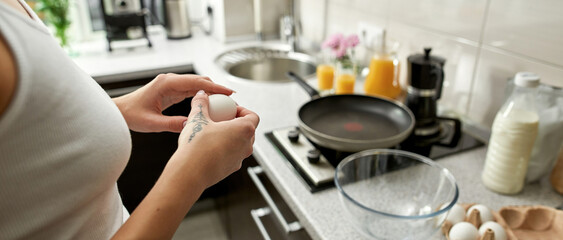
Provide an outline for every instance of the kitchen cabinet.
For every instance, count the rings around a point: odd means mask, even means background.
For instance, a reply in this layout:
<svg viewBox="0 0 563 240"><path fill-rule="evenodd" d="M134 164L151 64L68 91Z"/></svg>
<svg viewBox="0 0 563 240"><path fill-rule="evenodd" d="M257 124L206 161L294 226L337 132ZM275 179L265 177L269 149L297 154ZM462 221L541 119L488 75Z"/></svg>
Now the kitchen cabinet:
<svg viewBox="0 0 563 240"><path fill-rule="evenodd" d="M256 160L251 156L243 162L241 169L228 177L220 183L225 186L225 193L215 199L220 212L220 216L227 233L229 239L234 240L259 239L261 232L251 216L251 211L265 207L267 204L248 174L247 169L258 166ZM269 237L274 240L304 240L311 239L304 229L290 233L286 233L278 219L273 214L269 214L260 219ZM298 220L266 176L262 175L259 178L277 206L285 219L289 222L294 222Z"/></svg>

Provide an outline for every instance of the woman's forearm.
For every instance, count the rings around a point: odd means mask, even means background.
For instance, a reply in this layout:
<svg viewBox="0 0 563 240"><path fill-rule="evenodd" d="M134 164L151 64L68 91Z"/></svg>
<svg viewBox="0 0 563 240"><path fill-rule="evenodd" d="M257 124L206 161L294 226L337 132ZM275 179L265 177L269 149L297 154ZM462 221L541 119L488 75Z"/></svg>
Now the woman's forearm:
<svg viewBox="0 0 563 240"><path fill-rule="evenodd" d="M201 182L201 178L196 161L186 161L179 156L186 156L186 154L179 154L177 151L172 157L154 186L137 208L133 212L130 217L114 236L113 239L171 239L184 217L206 188L205 184ZM205 161L205 156L191 156L192 159L197 159L197 161ZM190 172L185 170L190 168Z"/></svg>

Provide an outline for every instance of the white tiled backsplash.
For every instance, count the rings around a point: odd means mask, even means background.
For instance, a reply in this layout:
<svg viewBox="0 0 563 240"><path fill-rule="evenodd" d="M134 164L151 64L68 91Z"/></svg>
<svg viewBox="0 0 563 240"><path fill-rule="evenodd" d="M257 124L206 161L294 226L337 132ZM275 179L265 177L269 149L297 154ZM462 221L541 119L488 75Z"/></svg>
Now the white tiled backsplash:
<svg viewBox="0 0 563 240"><path fill-rule="evenodd" d="M228 42L244 40L255 40L257 37L255 33L254 4L254 0L207 0L208 4L213 8L214 14L214 28L213 35L222 42ZM260 22L263 34L265 38L277 38L279 34L279 20L283 15L288 13L289 0L260 0L261 4L261 17Z"/></svg>
<svg viewBox="0 0 563 240"><path fill-rule="evenodd" d="M300 0L300 5L304 36L307 40L320 43L327 36L333 33L340 32L345 34L358 33L358 24L361 22L385 28L388 33L388 37L401 43L399 55L402 62L401 82L406 84L406 58L412 53L422 53L423 46L433 47L432 54L446 58L444 90L440 105L467 116L474 121L487 127L491 127L494 116L500 107L504 98L506 81L520 71L530 71L539 74L543 83L554 86L563 87L563 0L540 0L536 1L522 0ZM326 25L322 27L318 24L326 20ZM326 6L326 17L324 10Z"/></svg>

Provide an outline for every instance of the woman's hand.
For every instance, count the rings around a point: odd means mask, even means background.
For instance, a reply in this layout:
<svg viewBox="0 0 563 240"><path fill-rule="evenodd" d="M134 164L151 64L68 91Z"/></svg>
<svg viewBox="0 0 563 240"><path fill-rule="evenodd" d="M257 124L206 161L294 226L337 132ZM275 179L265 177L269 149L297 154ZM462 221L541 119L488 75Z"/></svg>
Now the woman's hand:
<svg viewBox="0 0 563 240"><path fill-rule="evenodd" d="M232 90L212 82L209 78L196 75L180 75L168 73L170 74L160 74L153 80L139 89L129 94L122 96L113 99L120 110L131 130L139 132L160 132L164 131L175 132L181 132L183 128L183 124L188 118L184 116L166 116L162 114L162 111L174 104L194 95L199 90L203 90L208 93L213 94L221 94L230 95L234 92Z"/></svg>
<svg viewBox="0 0 563 240"><path fill-rule="evenodd" d="M192 100L192 109L178 140L178 149L175 155L184 156L179 158L185 161L195 161L190 170L195 174L201 174L201 180L205 183L207 187L216 183L240 168L243 160L252 154L253 148L255 130L259 123L259 118L257 114L241 106L237 106L237 114L235 119L221 122L215 122L210 119L208 110L209 102L208 96L201 90Z"/></svg>

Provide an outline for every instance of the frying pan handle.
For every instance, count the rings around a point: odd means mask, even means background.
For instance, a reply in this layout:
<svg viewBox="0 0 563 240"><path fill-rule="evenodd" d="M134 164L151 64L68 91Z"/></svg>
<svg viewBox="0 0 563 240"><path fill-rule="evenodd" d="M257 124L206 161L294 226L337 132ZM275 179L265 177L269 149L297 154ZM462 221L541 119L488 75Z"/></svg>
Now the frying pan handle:
<svg viewBox="0 0 563 240"><path fill-rule="evenodd" d="M320 96L319 92L308 84L305 80L293 72L292 71L288 71L286 74L289 78L297 82L311 97L313 99L319 98Z"/></svg>

